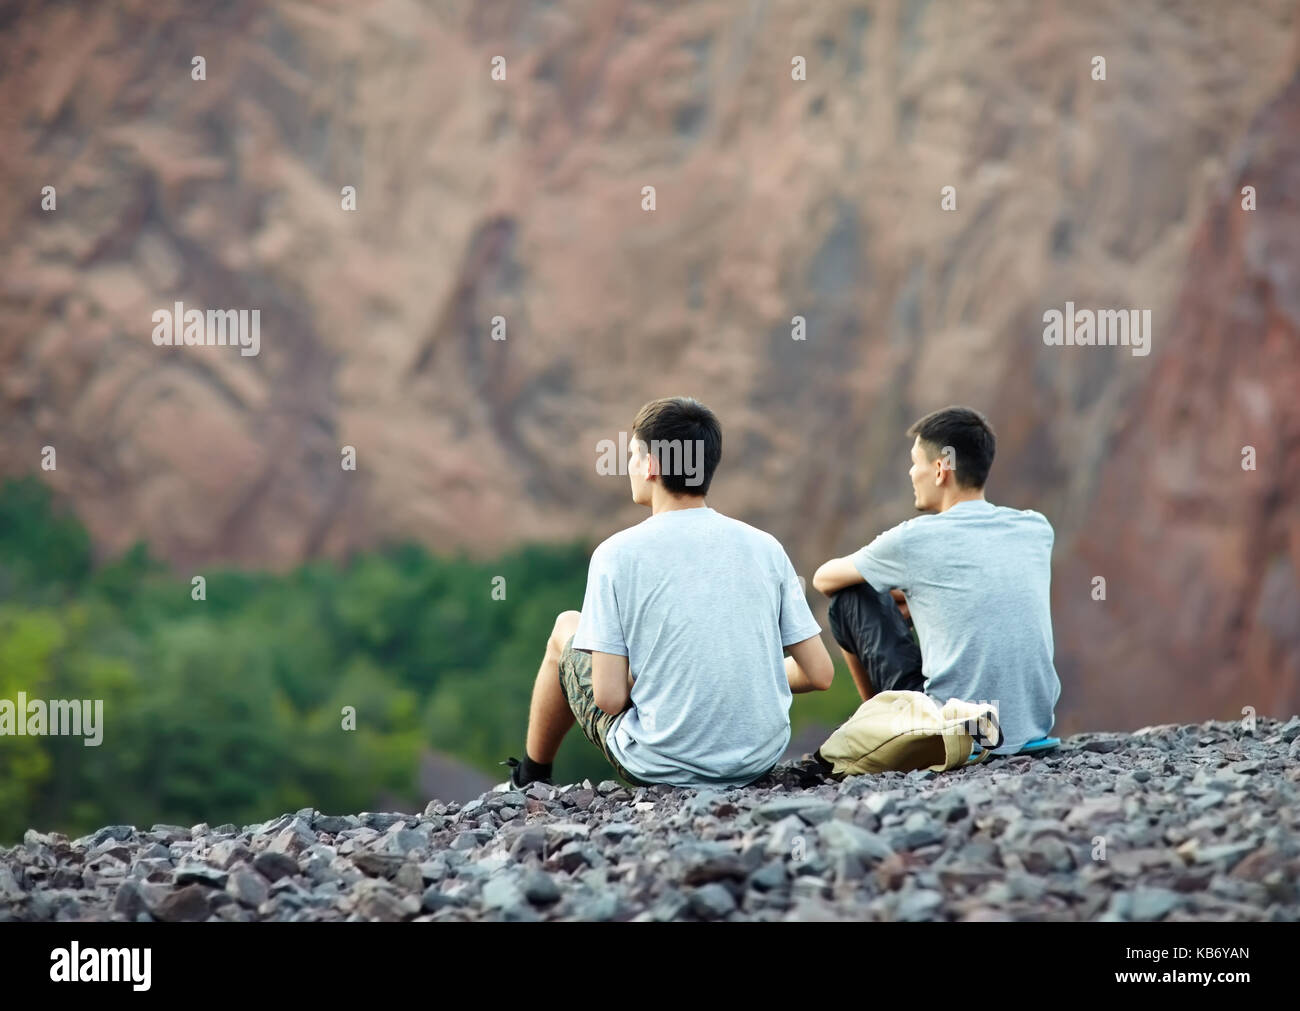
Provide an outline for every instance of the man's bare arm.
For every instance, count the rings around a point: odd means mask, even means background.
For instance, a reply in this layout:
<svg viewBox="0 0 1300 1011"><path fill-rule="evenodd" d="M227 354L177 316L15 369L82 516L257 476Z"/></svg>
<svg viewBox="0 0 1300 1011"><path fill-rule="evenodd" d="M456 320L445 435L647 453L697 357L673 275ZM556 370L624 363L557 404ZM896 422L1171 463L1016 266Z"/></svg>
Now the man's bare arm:
<svg viewBox="0 0 1300 1011"><path fill-rule="evenodd" d="M824 594L830 596L850 586L866 582L848 558L837 558L829 561L819 568L813 576L813 586ZM898 606L905 620L910 621L910 613L904 593L899 589L891 589L889 592Z"/></svg>
<svg viewBox="0 0 1300 1011"><path fill-rule="evenodd" d="M593 650L591 654L592 658L592 676L594 700L597 706L607 713L614 714L621 713L627 706L633 681L629 668L629 660L627 656L605 653Z"/></svg>
<svg viewBox="0 0 1300 1011"><path fill-rule="evenodd" d="M785 658L786 673L791 692L796 694L830 689L834 673L833 663L820 634L788 647L790 656Z"/></svg>
<svg viewBox="0 0 1300 1011"><path fill-rule="evenodd" d="M813 586L824 595L830 596L850 586L866 582L848 557L831 559L818 568L813 577Z"/></svg>

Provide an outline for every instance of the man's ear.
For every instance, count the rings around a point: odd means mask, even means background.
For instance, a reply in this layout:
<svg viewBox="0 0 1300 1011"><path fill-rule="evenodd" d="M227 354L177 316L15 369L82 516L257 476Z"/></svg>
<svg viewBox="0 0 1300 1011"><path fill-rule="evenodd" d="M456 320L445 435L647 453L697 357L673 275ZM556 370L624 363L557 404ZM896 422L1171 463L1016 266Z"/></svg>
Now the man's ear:
<svg viewBox="0 0 1300 1011"><path fill-rule="evenodd" d="M936 486L941 487L944 483L944 476L947 469L945 466L945 458L941 453L934 462L936 469Z"/></svg>
<svg viewBox="0 0 1300 1011"><path fill-rule="evenodd" d="M646 480L650 480L657 479L660 474L660 465L657 456L647 449L646 458Z"/></svg>

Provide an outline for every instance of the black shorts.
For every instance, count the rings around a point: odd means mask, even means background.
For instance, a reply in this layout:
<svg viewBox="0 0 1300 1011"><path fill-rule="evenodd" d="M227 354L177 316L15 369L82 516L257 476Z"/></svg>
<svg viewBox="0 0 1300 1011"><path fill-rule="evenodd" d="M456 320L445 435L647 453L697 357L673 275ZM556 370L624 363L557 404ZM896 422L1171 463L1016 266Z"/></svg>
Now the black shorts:
<svg viewBox="0 0 1300 1011"><path fill-rule="evenodd" d="M841 590L833 596L829 612L831 632L837 643L858 658L868 675L873 692L906 690L923 692L925 679L922 672L921 652L913 633L889 591L879 591L866 582Z"/></svg>

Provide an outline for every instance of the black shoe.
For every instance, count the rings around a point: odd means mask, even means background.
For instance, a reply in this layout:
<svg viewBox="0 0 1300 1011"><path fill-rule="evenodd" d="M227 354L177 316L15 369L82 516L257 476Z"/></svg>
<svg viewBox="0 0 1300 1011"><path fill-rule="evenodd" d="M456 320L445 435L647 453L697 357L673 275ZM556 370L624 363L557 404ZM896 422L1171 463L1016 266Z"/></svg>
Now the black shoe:
<svg viewBox="0 0 1300 1011"><path fill-rule="evenodd" d="M508 792L525 790L529 783L520 782L522 764L518 759L511 756L499 765L509 765L511 770L507 781L494 787L492 792ZM532 780L529 782L539 782L549 785L553 785L550 777Z"/></svg>

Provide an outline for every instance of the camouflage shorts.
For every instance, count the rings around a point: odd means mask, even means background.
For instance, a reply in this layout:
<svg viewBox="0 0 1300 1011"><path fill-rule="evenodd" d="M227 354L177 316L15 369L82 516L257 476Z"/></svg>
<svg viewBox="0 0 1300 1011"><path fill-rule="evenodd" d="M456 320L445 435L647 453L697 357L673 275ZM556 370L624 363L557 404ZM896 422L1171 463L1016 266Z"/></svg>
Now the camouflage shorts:
<svg viewBox="0 0 1300 1011"><path fill-rule="evenodd" d="M586 737L599 748L621 778L635 786L652 785L631 775L612 754L607 741L612 726L621 714L609 714L595 704L592 678L592 663L590 654L572 649L573 636L569 636L559 660L559 673L561 684L571 710Z"/></svg>

